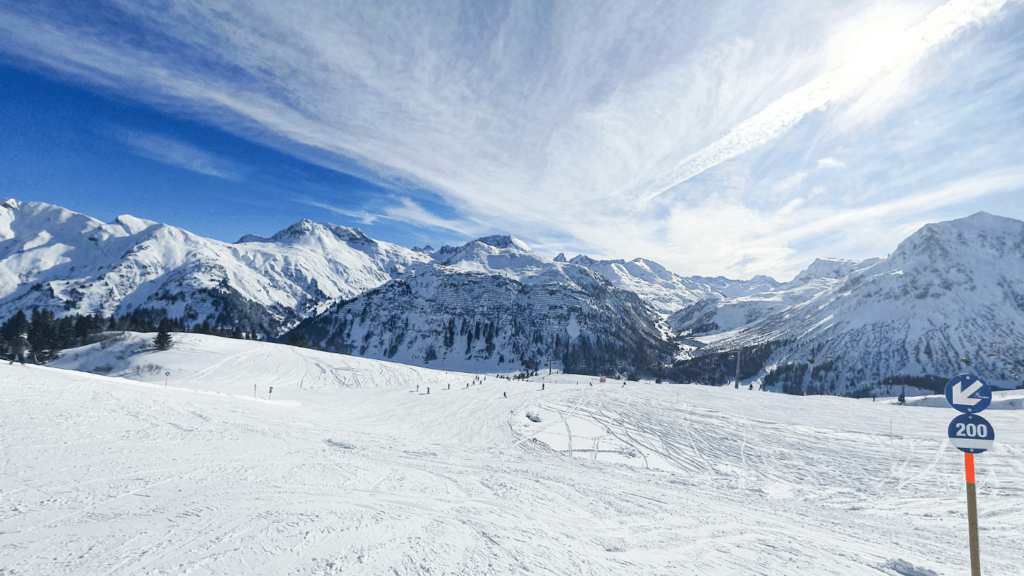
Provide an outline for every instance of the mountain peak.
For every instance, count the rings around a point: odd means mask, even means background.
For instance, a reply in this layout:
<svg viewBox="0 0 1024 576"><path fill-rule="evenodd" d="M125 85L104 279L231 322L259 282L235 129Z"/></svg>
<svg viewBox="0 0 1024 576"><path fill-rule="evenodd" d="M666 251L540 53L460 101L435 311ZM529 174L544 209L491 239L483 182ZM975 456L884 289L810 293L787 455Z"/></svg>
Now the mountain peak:
<svg viewBox="0 0 1024 576"><path fill-rule="evenodd" d="M442 265L468 271L480 272L490 274L511 274L517 278L538 273L542 270L552 267L551 263L533 252L531 248L519 239L506 235L495 235L476 239L458 247L444 246L430 256Z"/></svg>
<svg viewBox="0 0 1024 576"><path fill-rule="evenodd" d="M984 211L980 211L962 218L953 220L950 222L963 222L972 224L983 223L989 223L997 221L1013 221L1013 219L994 215Z"/></svg>
<svg viewBox="0 0 1024 576"><path fill-rule="evenodd" d="M522 251L529 252L533 252L531 248L524 242L510 235L494 235L479 238L475 241L500 249L515 248Z"/></svg>
<svg viewBox="0 0 1024 576"><path fill-rule="evenodd" d="M567 260L564 254L565 253L559 253L554 259L555 262L567 262Z"/></svg>
<svg viewBox="0 0 1024 576"><path fill-rule="evenodd" d="M940 229L955 230L959 232L983 235L1001 234L1006 233L1017 234L1024 229L1024 222L1013 218L994 215L983 211L979 211L971 215L949 221L926 224L908 238L908 240L915 236Z"/></svg>
<svg viewBox="0 0 1024 576"><path fill-rule="evenodd" d="M284 242L303 239L314 236L331 236L342 242L352 244L370 244L375 242L357 228L351 228L325 223L316 223L308 219L304 219L273 235L269 241L274 242ZM261 237L253 235L248 235L238 241L267 241L269 240L254 240Z"/></svg>
<svg viewBox="0 0 1024 576"><path fill-rule="evenodd" d="M281 241L293 238L299 238L311 235L317 226L315 223L307 219L303 219L299 222L292 225L287 228L276 233L269 239L272 241Z"/></svg>
<svg viewBox="0 0 1024 576"><path fill-rule="evenodd" d="M856 265L859 261L834 258L816 258L806 269L802 271L794 278L792 282L798 284L805 284L813 280L821 278L839 279L844 277L851 273Z"/></svg>
<svg viewBox="0 0 1024 576"><path fill-rule="evenodd" d="M936 266L942 262L964 261L968 258L974 260L981 256L1001 257L1017 253L1018 247L1024 244L1024 222L1011 218L997 216L984 212L978 212L966 217L944 222L926 224L898 245L892 255L893 261L905 266L926 262Z"/></svg>
<svg viewBox="0 0 1024 576"><path fill-rule="evenodd" d="M673 273L663 266L653 261L639 257L632 260L630 263L649 270L660 277L669 278Z"/></svg>
<svg viewBox="0 0 1024 576"><path fill-rule="evenodd" d="M599 261L593 259L586 255L582 254L578 254L578 255L569 260L569 262L589 268L590 268L600 263Z"/></svg>
<svg viewBox="0 0 1024 576"><path fill-rule="evenodd" d="M152 226L158 225L156 222L139 218L126 214L117 217L112 223L122 226L130 234L136 234Z"/></svg>

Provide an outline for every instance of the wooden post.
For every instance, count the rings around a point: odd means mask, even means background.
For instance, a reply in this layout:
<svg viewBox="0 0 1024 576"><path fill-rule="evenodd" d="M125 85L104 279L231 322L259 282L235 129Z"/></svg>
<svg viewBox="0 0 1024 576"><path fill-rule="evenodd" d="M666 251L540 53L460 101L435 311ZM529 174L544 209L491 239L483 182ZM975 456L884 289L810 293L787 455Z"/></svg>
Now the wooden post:
<svg viewBox="0 0 1024 576"><path fill-rule="evenodd" d="M968 511L970 552L972 576L981 576L980 565L977 511L974 460L974 454L965 452L965 473L966 479Z"/></svg>

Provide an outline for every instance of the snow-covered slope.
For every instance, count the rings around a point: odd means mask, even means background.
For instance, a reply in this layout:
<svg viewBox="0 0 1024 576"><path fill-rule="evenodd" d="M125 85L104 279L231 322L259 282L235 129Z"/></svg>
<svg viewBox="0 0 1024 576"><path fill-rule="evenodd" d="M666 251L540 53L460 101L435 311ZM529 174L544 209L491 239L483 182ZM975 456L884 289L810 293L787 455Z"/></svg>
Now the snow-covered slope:
<svg viewBox="0 0 1024 576"><path fill-rule="evenodd" d="M123 215L109 224L52 205L5 200L0 206L0 317L10 317L17 309L48 308L59 316L68 313L122 315L130 312L183 318L191 323L206 321L275 335L315 311L317 307L339 298L348 298L382 284L414 263L430 262L429 256L387 243L372 241L358 230L303 221L267 239L248 236L234 245L203 238L174 227Z"/></svg>
<svg viewBox="0 0 1024 576"><path fill-rule="evenodd" d="M175 334L176 346L166 353L139 349L144 336L69 351L63 361L87 368L109 365L134 380L41 367L0 364L0 381L5 385L0 412L0 571L9 574L92 574L415 575L419 574L552 575L711 574L921 576L962 574L969 571L962 456L944 438L952 409L899 407L891 403L828 397L796 397L718 388L609 382L558 374L523 382L421 369L258 342ZM1019 542L1024 529L1024 410L985 413L998 431L994 448L976 457L982 568L986 574L1017 574L1024 558Z"/></svg>
<svg viewBox="0 0 1024 576"><path fill-rule="evenodd" d="M950 377L964 368L958 359L966 357L991 384L1013 388L1020 386L1024 371L1024 222L981 213L965 218L925 226L903 242L889 257L845 266L846 276L828 280L826 288L810 297L777 310L735 330L710 337L706 351L725 350L772 340L787 340L791 343L774 353L767 366L832 357L820 382L844 392L900 374ZM788 286L808 286L816 280L800 277Z"/></svg>
<svg viewBox="0 0 1024 576"><path fill-rule="evenodd" d="M393 363L387 363L268 342L226 338L190 333L172 333L172 349L158 352L153 345L154 334L123 332L103 334L103 341L62 352L61 357L47 365L52 367L158 383L172 382L176 387L201 386L208 390L238 391L243 384L250 391L255 384L263 394L271 386L309 390L325 390L403 385L409 381L428 382L438 375L436 371Z"/></svg>

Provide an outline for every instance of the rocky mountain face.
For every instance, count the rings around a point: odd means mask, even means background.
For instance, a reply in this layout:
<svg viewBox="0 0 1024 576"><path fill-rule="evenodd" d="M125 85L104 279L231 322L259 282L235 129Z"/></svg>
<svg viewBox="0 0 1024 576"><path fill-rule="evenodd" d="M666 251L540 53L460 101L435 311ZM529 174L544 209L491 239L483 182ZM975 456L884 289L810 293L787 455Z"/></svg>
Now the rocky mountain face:
<svg viewBox="0 0 1024 576"><path fill-rule="evenodd" d="M817 261L794 280L773 292L713 302L703 301L669 319L673 327L697 335L694 340L703 345L695 354L704 357L743 349L754 362L742 367L747 376L778 390L867 394L884 382L898 385L900 373L912 377L911 383L926 389L930 385L921 379L932 375L931 385L941 383L961 371L973 371L998 387L1016 388L1024 377L1024 222L981 213L966 218L925 226L900 244L889 257L860 261Z"/></svg>
<svg viewBox="0 0 1024 576"><path fill-rule="evenodd" d="M523 279L446 267L426 267L352 299L337 303L323 313L302 322L295 330L326 350L420 365L467 371L503 372L552 365L574 373L637 374L650 366L670 361L676 348L663 338L658 315L635 294L615 288L605 278L589 270L571 265L556 266Z"/></svg>

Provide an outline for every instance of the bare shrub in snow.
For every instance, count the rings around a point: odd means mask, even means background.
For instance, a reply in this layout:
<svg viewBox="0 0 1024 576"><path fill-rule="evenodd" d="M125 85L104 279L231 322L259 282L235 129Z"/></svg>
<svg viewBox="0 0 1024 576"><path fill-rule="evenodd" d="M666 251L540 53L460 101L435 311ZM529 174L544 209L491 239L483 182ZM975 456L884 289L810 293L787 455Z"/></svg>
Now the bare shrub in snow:
<svg viewBox="0 0 1024 576"><path fill-rule="evenodd" d="M133 366L132 371L135 375L146 373L158 373L164 368L158 364L148 363Z"/></svg>

